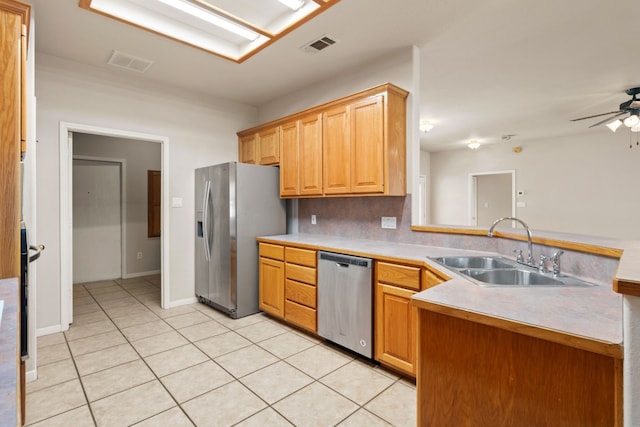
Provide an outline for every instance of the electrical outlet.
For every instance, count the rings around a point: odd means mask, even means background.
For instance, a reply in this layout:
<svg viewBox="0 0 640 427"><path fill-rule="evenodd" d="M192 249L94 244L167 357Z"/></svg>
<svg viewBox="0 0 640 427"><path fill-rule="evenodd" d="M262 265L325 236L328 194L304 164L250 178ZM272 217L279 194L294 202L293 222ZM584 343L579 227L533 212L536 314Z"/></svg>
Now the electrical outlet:
<svg viewBox="0 0 640 427"><path fill-rule="evenodd" d="M143 252L137 252L137 259L142 259L143 257Z"/></svg>
<svg viewBox="0 0 640 427"><path fill-rule="evenodd" d="M396 217L381 217L381 228L386 229L396 229Z"/></svg>
<svg viewBox="0 0 640 427"><path fill-rule="evenodd" d="M311 223L312 225L316 225L317 224L317 220L316 215L311 215Z"/></svg>

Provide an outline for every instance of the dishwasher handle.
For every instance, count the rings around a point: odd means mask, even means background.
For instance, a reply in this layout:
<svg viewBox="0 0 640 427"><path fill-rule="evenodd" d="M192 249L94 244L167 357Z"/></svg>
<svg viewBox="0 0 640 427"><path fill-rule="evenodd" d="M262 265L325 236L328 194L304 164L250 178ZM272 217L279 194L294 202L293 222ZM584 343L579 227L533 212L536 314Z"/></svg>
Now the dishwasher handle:
<svg viewBox="0 0 640 427"><path fill-rule="evenodd" d="M335 262L336 266L339 267L346 268L352 265L355 266L365 268L372 268L372 259L348 255L332 253L330 252L318 251L318 261L330 261Z"/></svg>

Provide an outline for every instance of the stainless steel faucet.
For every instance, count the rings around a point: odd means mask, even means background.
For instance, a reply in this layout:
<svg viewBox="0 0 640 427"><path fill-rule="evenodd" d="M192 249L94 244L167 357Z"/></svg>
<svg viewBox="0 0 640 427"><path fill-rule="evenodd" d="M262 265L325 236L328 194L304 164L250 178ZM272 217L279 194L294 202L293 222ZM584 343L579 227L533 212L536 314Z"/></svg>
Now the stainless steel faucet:
<svg viewBox="0 0 640 427"><path fill-rule="evenodd" d="M558 250L551 256L552 266L553 270L552 271L553 275L556 276L560 275L560 256L565 252L562 250Z"/></svg>
<svg viewBox="0 0 640 427"><path fill-rule="evenodd" d="M493 231L497 224L503 221L508 220L519 222L525 229L527 234L528 251L526 263L527 265L535 267L533 260L532 245L532 233L530 227L523 221L515 217L504 217L500 218L493 222L488 232L488 237L493 237Z"/></svg>

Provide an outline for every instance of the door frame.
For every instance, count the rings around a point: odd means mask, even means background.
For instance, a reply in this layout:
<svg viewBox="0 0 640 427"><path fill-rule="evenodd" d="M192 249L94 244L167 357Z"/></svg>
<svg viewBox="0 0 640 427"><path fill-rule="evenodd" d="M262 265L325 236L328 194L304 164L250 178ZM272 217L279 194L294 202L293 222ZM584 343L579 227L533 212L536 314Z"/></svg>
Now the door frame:
<svg viewBox="0 0 640 427"><path fill-rule="evenodd" d="M111 158L103 157L80 155L72 155L72 160L83 160L96 162L111 163L119 164L120 170L120 213L121 241L120 245L121 257L121 277L124 278L127 276L126 265L126 203L126 159ZM73 189L71 189L72 204L73 202ZM72 219L72 229L73 227L73 217ZM73 265L73 258L72 260L72 267ZM73 274L73 267L72 269L72 276Z"/></svg>
<svg viewBox="0 0 640 427"><path fill-rule="evenodd" d="M469 173L468 184L469 203L468 220L468 225L473 226L477 226L477 184L475 179L477 176L492 175L500 175L507 174L511 175L511 216L516 217L516 170L500 170L498 171L474 172Z"/></svg>
<svg viewBox="0 0 640 427"><path fill-rule="evenodd" d="M170 270L169 266L170 254L169 187L169 137L104 127L60 121L59 125L60 202L60 298L61 330L67 330L72 320L73 274L72 203L73 143L73 132L154 142L161 144L161 209L162 223L161 246L161 308L169 308Z"/></svg>

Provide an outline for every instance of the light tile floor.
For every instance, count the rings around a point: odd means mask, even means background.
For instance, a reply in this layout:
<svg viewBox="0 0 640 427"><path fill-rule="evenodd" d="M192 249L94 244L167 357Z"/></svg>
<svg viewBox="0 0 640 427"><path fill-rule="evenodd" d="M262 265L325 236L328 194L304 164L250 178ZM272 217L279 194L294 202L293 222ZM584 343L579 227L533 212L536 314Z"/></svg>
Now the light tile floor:
<svg viewBox="0 0 640 427"><path fill-rule="evenodd" d="M163 310L160 306L160 276L150 276L142 278L97 282L74 286L74 322L68 331L38 338L38 379L27 384L27 426L48 426L225 426L416 426L416 391L414 383L337 347L294 329L261 313L234 320L207 306L199 303Z"/></svg>

